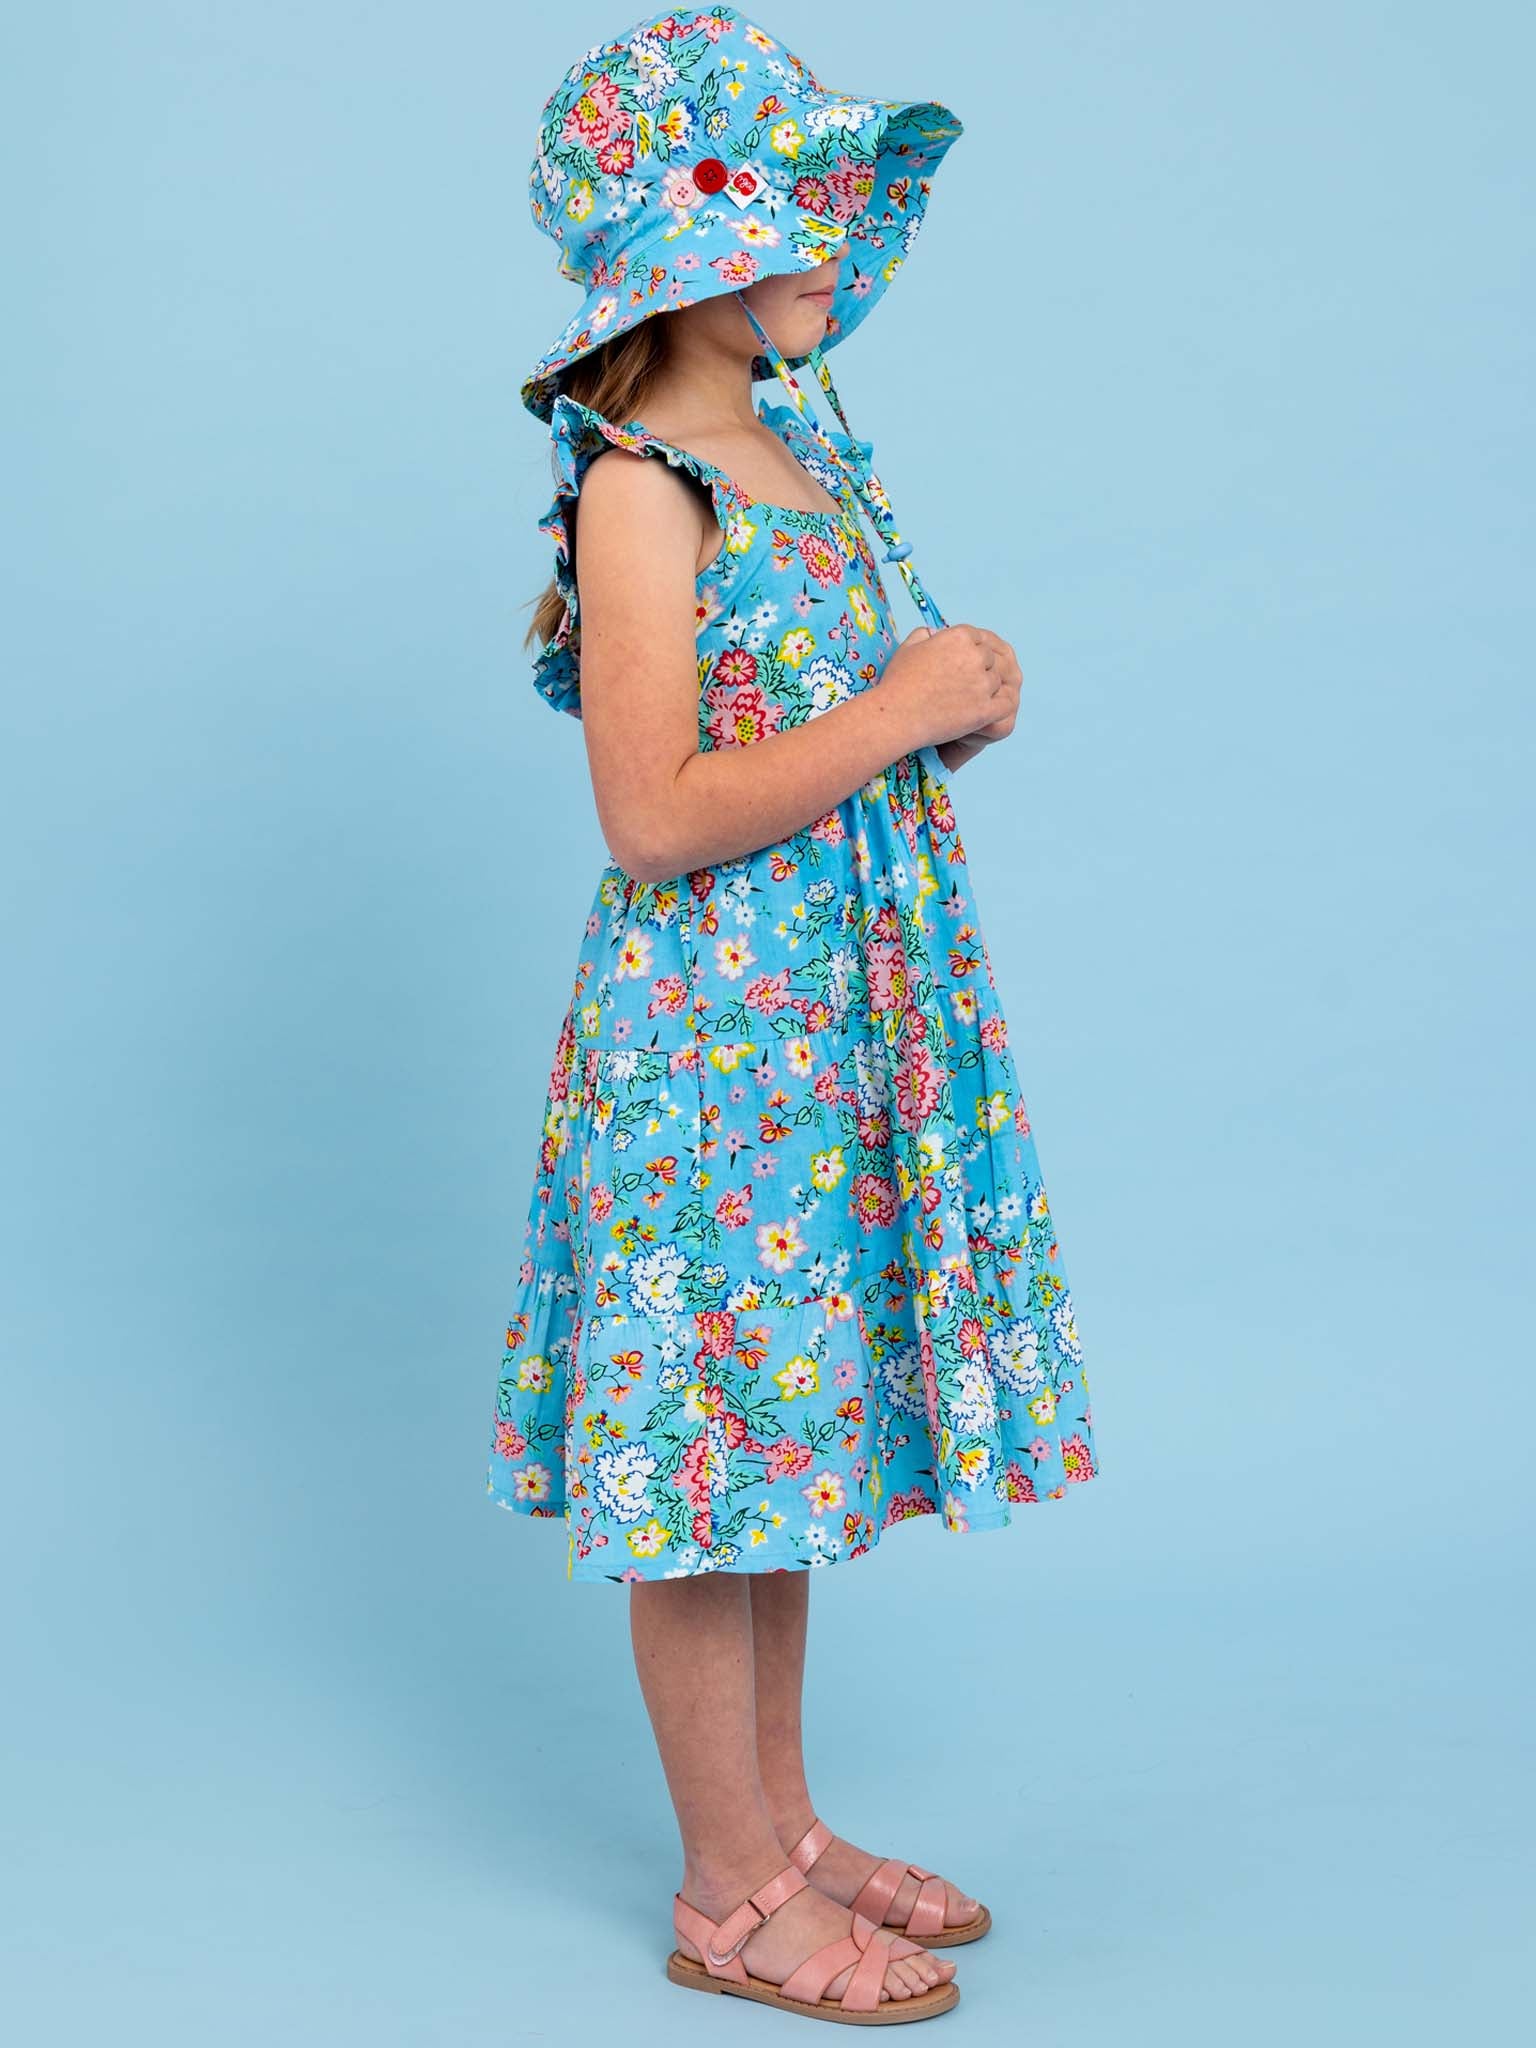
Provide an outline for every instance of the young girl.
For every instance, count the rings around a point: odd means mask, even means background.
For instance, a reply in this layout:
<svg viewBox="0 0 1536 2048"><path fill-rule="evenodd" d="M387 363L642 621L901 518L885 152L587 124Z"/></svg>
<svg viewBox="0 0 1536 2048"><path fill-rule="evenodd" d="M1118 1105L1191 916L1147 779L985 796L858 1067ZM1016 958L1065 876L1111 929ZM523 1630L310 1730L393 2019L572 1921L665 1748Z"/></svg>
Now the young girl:
<svg viewBox="0 0 1536 2048"><path fill-rule="evenodd" d="M497 1393L489 1491L502 1506L566 1523L570 1577L628 1584L634 1655L684 1844L670 1977L816 2017L867 2023L926 2019L955 2005L954 1964L932 1952L983 1936L989 1911L939 1875L840 1838L818 1817L806 1779L800 1717L810 1568L859 1557L900 1521L935 1514L949 1533L990 1529L1096 1475L1088 1394L1069 1292L956 826L947 777L1013 731L1022 679L1012 648L993 630L943 622L912 566L864 443L849 433L824 353L871 313L908 251L958 122L945 107L832 93L768 32L726 7L647 20L581 58L544 105L532 211L587 294L582 309L523 384L524 403L552 428L555 577L534 618L538 685L551 704L580 718L607 848L555 1049L523 1261ZM899 638L865 517L929 623ZM793 367L809 364L844 426L820 427ZM773 374L789 401L753 407L753 381Z"/></svg>

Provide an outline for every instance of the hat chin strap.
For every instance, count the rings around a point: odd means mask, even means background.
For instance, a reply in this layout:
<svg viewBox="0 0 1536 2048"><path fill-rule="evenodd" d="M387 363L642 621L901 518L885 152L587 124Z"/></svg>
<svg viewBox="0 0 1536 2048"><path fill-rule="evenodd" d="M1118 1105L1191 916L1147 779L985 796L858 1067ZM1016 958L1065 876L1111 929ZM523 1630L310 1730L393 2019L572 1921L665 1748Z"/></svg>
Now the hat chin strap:
<svg viewBox="0 0 1536 2048"><path fill-rule="evenodd" d="M911 543L903 540L896 526L888 494L868 464L851 430L820 347L813 347L806 353L847 437L847 452L840 451L822 428L811 411L805 394L782 354L754 314L740 290L733 293L758 336L777 376L799 415L834 462L843 481L840 494L851 515L857 518L852 493L856 492L878 534L886 543L885 560L896 564L925 622L936 631L947 624L926 590L911 560Z"/></svg>

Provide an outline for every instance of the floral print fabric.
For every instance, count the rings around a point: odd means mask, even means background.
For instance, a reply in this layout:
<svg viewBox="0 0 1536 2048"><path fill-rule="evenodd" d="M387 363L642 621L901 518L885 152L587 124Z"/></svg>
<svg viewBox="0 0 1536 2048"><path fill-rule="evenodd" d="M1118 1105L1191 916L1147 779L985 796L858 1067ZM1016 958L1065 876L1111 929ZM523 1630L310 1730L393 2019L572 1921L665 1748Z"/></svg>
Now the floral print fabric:
<svg viewBox="0 0 1536 2048"><path fill-rule="evenodd" d="M895 1522L932 1514L956 1534L1008 1524L1015 1505L1057 1499L1097 1474L1087 1380L1072 1299L940 757L927 746L892 763L839 805L779 844L653 885L609 862L600 874L551 1063L526 1228L495 1396L487 1490L509 1510L565 1520L571 1578L613 1580L814 1567L862 1555ZM708 489L725 539L696 583L700 748L755 744L873 686L898 638L873 552L852 516L758 504L709 463L561 397L554 412L557 494L546 520L568 616L535 669L547 701L579 717L579 634L568 516L590 457L611 442L684 466ZM760 404L760 414L835 495L828 458L789 406Z"/></svg>

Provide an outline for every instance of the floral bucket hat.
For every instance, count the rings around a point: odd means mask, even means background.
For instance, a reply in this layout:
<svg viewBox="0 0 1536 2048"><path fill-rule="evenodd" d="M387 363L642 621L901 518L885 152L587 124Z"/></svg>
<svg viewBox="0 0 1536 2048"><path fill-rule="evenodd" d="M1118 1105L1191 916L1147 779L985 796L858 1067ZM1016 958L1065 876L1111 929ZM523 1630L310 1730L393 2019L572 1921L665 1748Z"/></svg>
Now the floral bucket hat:
<svg viewBox="0 0 1536 2048"><path fill-rule="evenodd" d="M867 317L904 261L926 212L932 173L963 128L944 105L831 91L778 38L728 5L704 12L651 16L578 58L545 103L528 187L534 222L560 249L559 271L584 289L583 303L521 384L522 403L546 424L554 420L562 370L646 318L729 293L736 295L762 346L751 374L778 377L794 407L848 481L842 495L856 494L930 626L945 623L914 570L886 492L868 463L871 444L853 437L824 355ZM786 361L740 294L762 276L800 273L836 258L840 265L823 341L803 355ZM845 431L840 444L820 428L792 371L809 363Z"/></svg>

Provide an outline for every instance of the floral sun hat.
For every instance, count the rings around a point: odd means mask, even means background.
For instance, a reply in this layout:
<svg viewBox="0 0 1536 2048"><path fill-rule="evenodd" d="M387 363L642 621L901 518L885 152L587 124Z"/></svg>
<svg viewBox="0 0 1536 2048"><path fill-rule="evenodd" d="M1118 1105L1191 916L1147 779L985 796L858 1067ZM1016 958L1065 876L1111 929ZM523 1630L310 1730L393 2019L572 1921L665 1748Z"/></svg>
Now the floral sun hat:
<svg viewBox="0 0 1536 2048"><path fill-rule="evenodd" d="M544 105L529 186L534 223L558 244L561 274L584 287L583 303L521 384L522 402L549 423L565 368L649 316L735 293L762 344L752 377L777 376L808 426L844 470L929 624L944 624L913 569L886 494L849 426L823 354L864 320L906 258L926 211L933 171L963 129L955 115L937 102L892 100L832 91L781 41L728 5L701 12L648 17L576 60ZM797 274L841 258L824 339L792 365L810 364L845 430L846 442L837 445L816 423L792 369L739 293L762 276Z"/></svg>

